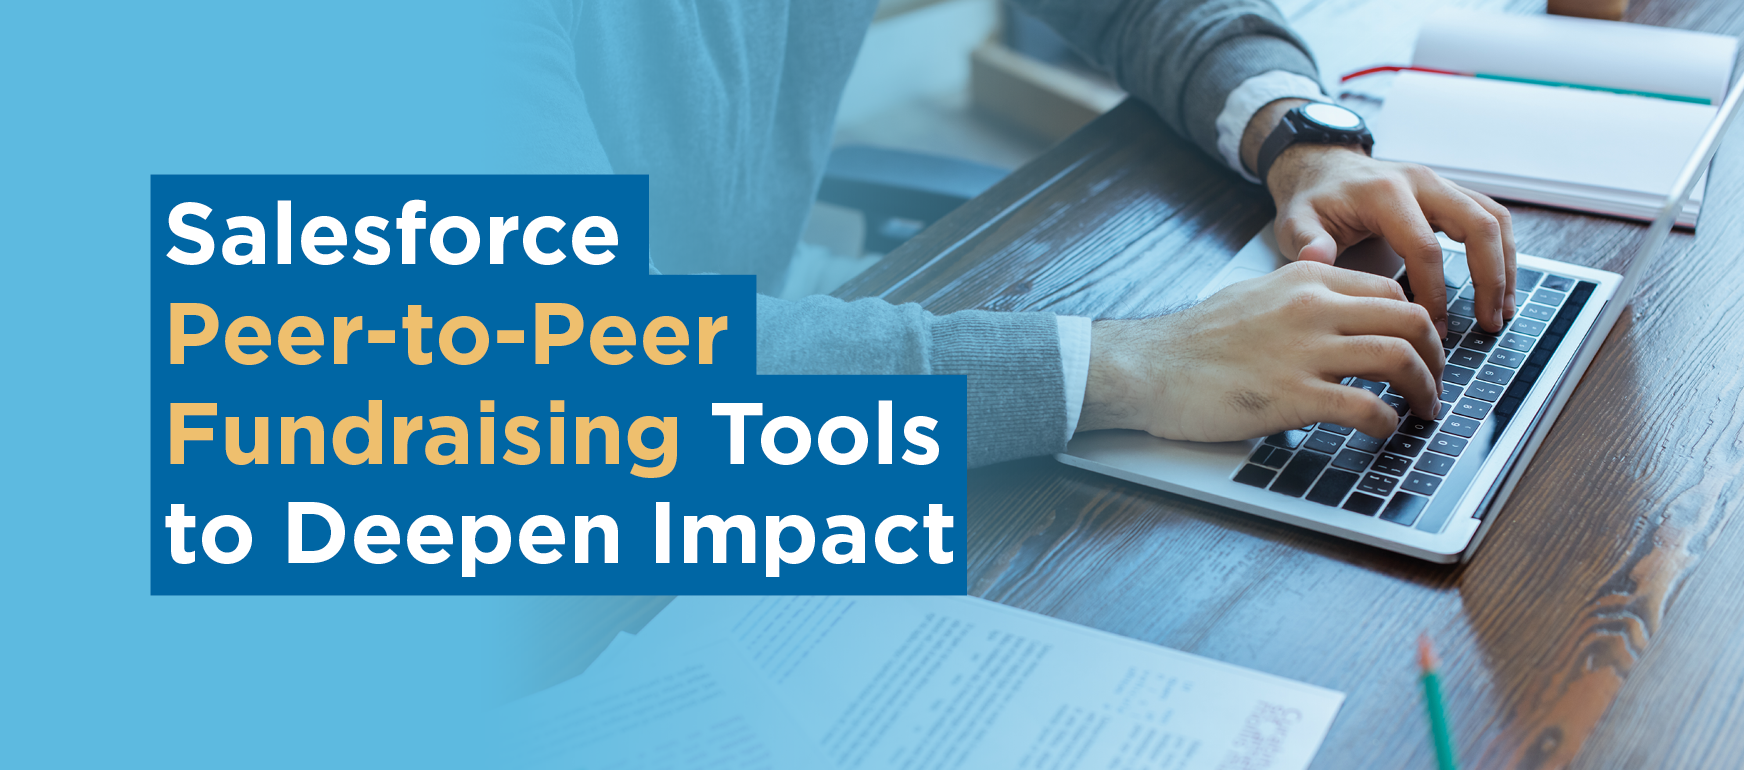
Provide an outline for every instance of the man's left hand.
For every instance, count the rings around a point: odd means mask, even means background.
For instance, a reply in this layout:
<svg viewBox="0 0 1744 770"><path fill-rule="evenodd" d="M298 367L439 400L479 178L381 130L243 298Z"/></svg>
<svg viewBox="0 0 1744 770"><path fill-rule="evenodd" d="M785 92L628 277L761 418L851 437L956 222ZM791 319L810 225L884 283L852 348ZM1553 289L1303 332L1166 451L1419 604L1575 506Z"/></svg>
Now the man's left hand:
<svg viewBox="0 0 1744 770"><path fill-rule="evenodd" d="M1266 181L1278 211L1274 230L1281 249L1293 259L1332 263L1341 251L1373 235L1380 235L1405 259L1415 301L1427 310L1439 333L1447 334L1447 300L1442 271L1442 252L1434 232L1439 230L1465 245L1476 296L1477 323L1488 331L1496 331L1515 314L1515 251L1509 211L1489 197L1450 182L1424 166L1375 160L1356 147L1301 144L1286 149L1270 167ZM1297 99L1270 104L1255 117L1248 135L1266 134Z"/></svg>

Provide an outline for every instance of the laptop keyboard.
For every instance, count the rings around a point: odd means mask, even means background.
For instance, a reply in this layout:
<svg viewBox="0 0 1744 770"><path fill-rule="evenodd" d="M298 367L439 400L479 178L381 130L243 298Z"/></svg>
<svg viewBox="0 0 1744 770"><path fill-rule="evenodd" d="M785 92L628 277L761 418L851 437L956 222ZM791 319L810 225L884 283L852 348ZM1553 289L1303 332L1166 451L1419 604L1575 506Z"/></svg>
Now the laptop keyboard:
<svg viewBox="0 0 1744 770"><path fill-rule="evenodd" d="M1445 281L1449 291L1449 333L1441 340L1448 359L1443 372L1440 419L1432 420L1411 414L1404 398L1384 383L1348 377L1344 384L1369 390L1396 409L1403 418L1394 434L1377 438L1344 427L1324 423L1274 434L1261 442L1234 476L1234 481L1409 527L1438 533L1489 450L1489 443L1516 413L1588 299L1596 284L1552 273L1518 268L1515 294L1524 300L1499 334L1489 334L1476 327L1473 292L1463 252L1449 251L1444 256Z"/></svg>

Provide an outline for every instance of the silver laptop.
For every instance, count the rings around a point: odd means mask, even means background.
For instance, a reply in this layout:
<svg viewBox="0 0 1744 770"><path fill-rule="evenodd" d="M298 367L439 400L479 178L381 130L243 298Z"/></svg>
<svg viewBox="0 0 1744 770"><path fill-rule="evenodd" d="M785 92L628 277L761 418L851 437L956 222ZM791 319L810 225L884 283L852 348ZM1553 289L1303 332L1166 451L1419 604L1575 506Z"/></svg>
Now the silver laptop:
<svg viewBox="0 0 1744 770"><path fill-rule="evenodd" d="M1397 432L1380 438L1325 423L1249 441L1221 443L1172 442L1135 431L1102 431L1079 434L1057 458L1066 464L1432 561L1449 563L1470 558L1553 422L1665 242L1679 211L1738 109L1744 78L1733 87L1668 194L1655 221L1639 236L1622 275L1546 258L1518 255L1518 314L1497 334L1487 334L1473 322L1472 294L1462 246L1443 237L1450 316L1440 420L1427 420L1408 413L1403 400L1383 383L1348 378L1345 384L1371 390L1396 407L1404 417ZM1234 282L1268 272L1282 263L1268 225L1201 293L1202 298ZM1376 239L1341 254L1338 265L1403 279L1403 261Z"/></svg>

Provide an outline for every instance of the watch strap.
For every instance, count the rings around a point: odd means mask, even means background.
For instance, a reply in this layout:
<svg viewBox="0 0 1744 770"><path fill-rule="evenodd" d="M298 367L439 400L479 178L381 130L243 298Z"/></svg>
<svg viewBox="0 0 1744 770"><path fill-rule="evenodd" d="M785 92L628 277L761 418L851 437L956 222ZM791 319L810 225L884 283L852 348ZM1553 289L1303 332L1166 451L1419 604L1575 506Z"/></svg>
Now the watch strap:
<svg viewBox="0 0 1744 770"><path fill-rule="evenodd" d="M1256 160L1258 178L1263 187L1267 185L1269 170L1283 150L1295 144L1298 135L1291 114L1287 113L1263 142Z"/></svg>
<svg viewBox="0 0 1744 770"><path fill-rule="evenodd" d="M1299 143L1332 144L1346 146L1359 146L1367 154L1372 153L1373 137L1365 125L1358 129L1344 131L1322 128L1311 123L1301 112L1303 106L1298 106L1288 111L1262 144L1256 160L1257 176L1262 185L1266 184L1270 168L1285 149Z"/></svg>

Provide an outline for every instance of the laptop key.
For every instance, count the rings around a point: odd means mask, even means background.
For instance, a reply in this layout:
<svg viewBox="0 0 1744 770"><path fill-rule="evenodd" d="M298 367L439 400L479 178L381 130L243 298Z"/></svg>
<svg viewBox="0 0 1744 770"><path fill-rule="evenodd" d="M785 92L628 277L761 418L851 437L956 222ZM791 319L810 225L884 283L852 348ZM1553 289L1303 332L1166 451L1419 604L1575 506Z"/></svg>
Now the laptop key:
<svg viewBox="0 0 1744 770"><path fill-rule="evenodd" d="M1306 440L1303 446L1308 449L1329 454L1334 454L1341 448L1343 441L1338 435L1326 432L1316 431Z"/></svg>
<svg viewBox="0 0 1744 770"><path fill-rule="evenodd" d="M1480 419L1473 419L1457 415L1448 416L1443 422L1442 427L1444 433L1466 438L1472 437L1481 423Z"/></svg>
<svg viewBox="0 0 1744 770"><path fill-rule="evenodd" d="M1358 378L1352 382L1352 386L1366 390L1378 396L1382 395L1386 389L1386 385L1364 379Z"/></svg>
<svg viewBox="0 0 1744 770"><path fill-rule="evenodd" d="M1475 303L1471 300L1457 299L1448 306L1448 312L1451 314L1466 316L1475 318Z"/></svg>
<svg viewBox="0 0 1744 770"><path fill-rule="evenodd" d="M1462 343L1462 347L1464 348L1487 353L1495 347L1498 338L1492 335L1480 332L1468 335Z"/></svg>
<svg viewBox="0 0 1744 770"><path fill-rule="evenodd" d="M1301 451L1286 465L1270 488L1273 491L1293 497L1300 497L1307 491L1316 478L1329 462L1331 458L1327 455L1311 451Z"/></svg>
<svg viewBox="0 0 1744 770"><path fill-rule="evenodd" d="M1367 516L1372 516L1379 511L1385 501L1381 498L1359 492L1352 492L1343 506L1345 510Z"/></svg>
<svg viewBox="0 0 1744 770"><path fill-rule="evenodd" d="M1300 430L1286 430L1266 438L1265 443L1272 446L1287 449L1296 449L1307 437L1307 433Z"/></svg>
<svg viewBox="0 0 1744 770"><path fill-rule="evenodd" d="M1272 468L1280 469L1289 462L1294 455L1291 451L1275 447L1268 447L1272 456L1261 464Z"/></svg>
<svg viewBox="0 0 1744 770"><path fill-rule="evenodd" d="M1457 332L1450 331L1440 339L1445 352L1450 352L1457 348L1461 340L1463 335Z"/></svg>
<svg viewBox="0 0 1744 770"><path fill-rule="evenodd" d="M1501 397L1504 391L1504 386L1494 383L1481 380L1473 383L1464 393L1470 397L1493 403Z"/></svg>
<svg viewBox="0 0 1744 770"><path fill-rule="evenodd" d="M1503 335L1500 341L1501 347L1522 352L1526 352L1530 351L1535 343L1535 340L1531 337L1511 331Z"/></svg>
<svg viewBox="0 0 1744 770"><path fill-rule="evenodd" d="M1451 332L1463 333L1469 331L1473 326L1474 322L1474 318L1465 316L1455 315L1448 316L1448 327Z"/></svg>
<svg viewBox="0 0 1744 770"><path fill-rule="evenodd" d="M1359 472L1367 470L1371 462L1375 459L1373 455L1349 449L1343 449L1335 457L1332 463L1334 467L1350 471Z"/></svg>
<svg viewBox="0 0 1744 770"><path fill-rule="evenodd" d="M1395 434L1387 444L1387 451L1410 457L1414 457L1422 451L1425 445L1425 439L1404 435Z"/></svg>
<svg viewBox="0 0 1744 770"><path fill-rule="evenodd" d="M1553 306L1560 306L1563 302L1566 296L1564 293L1545 288L1541 288L1533 294L1531 301Z"/></svg>
<svg viewBox="0 0 1744 770"><path fill-rule="evenodd" d="M1459 415L1472 418L1476 420L1481 420L1488 415L1491 408L1490 404L1465 396L1454 408L1454 412Z"/></svg>
<svg viewBox="0 0 1744 770"><path fill-rule="evenodd" d="M1276 472L1251 463L1246 465L1235 475L1234 480L1239 483L1262 488L1266 487L1273 479Z"/></svg>
<svg viewBox="0 0 1744 770"><path fill-rule="evenodd" d="M1521 268L1517 268L1515 285L1517 294L1523 294L1531 291L1542 277L1543 274L1537 271Z"/></svg>
<svg viewBox="0 0 1744 770"><path fill-rule="evenodd" d="M1526 356L1520 352L1499 347L1489 358L1489 363L1516 369L1526 360Z"/></svg>
<svg viewBox="0 0 1744 770"><path fill-rule="evenodd" d="M1338 506L1345 496L1360 478L1359 474L1335 469L1327 469L1305 498L1311 502L1329 506Z"/></svg>
<svg viewBox="0 0 1744 770"><path fill-rule="evenodd" d="M1419 417L1411 414L1403 419L1399 428L1400 433L1421 438L1427 438L1433 435L1438 427L1435 421Z"/></svg>
<svg viewBox="0 0 1744 770"><path fill-rule="evenodd" d="M1330 423L1320 423L1315 427L1320 430L1342 435L1349 435L1352 431L1352 429Z"/></svg>
<svg viewBox="0 0 1744 770"><path fill-rule="evenodd" d="M1403 490L1429 496L1433 496L1442 480L1439 477L1419 472L1414 472L1405 478L1402 488Z"/></svg>
<svg viewBox="0 0 1744 770"><path fill-rule="evenodd" d="M1517 316L1511 323L1510 330L1535 337L1541 335L1547 326L1545 322L1523 317Z"/></svg>
<svg viewBox="0 0 1744 770"><path fill-rule="evenodd" d="M1378 453L1383 448L1383 440L1372 437L1360 432L1355 432L1346 440L1346 447L1370 454Z"/></svg>
<svg viewBox="0 0 1744 770"><path fill-rule="evenodd" d="M1444 382L1452 382L1458 385L1467 385L1475 374L1475 369L1449 364L1444 367L1442 377Z"/></svg>
<svg viewBox="0 0 1744 770"><path fill-rule="evenodd" d="M1400 493L1390 500L1380 515L1381 519L1408 527L1413 524L1426 506L1428 499L1418 496L1404 493Z"/></svg>
<svg viewBox="0 0 1744 770"><path fill-rule="evenodd" d="M1375 461L1372 470L1395 476L1403 476L1409 468L1412 462L1409 458L1389 453L1381 454Z"/></svg>
<svg viewBox="0 0 1744 770"><path fill-rule="evenodd" d="M1543 280L1542 287L1562 292L1567 292L1575 286L1575 279L1564 276L1552 274L1547 274Z"/></svg>
<svg viewBox="0 0 1744 770"><path fill-rule="evenodd" d="M1485 361L1485 354L1468 348L1455 351L1448 359L1448 363L1475 369Z"/></svg>
<svg viewBox="0 0 1744 770"><path fill-rule="evenodd" d="M1451 404L1457 401L1463 391L1461 387L1453 383L1444 381L1441 386L1440 401Z"/></svg>
<svg viewBox="0 0 1744 770"><path fill-rule="evenodd" d="M1389 393L1382 396L1382 400L1390 406L1402 417L1409 413L1410 409L1408 404L1404 398L1395 393Z"/></svg>
<svg viewBox="0 0 1744 770"><path fill-rule="evenodd" d="M1398 480L1394 478L1374 473L1367 473L1357 487L1359 491L1380 497L1384 497L1391 493L1396 485Z"/></svg>
<svg viewBox="0 0 1744 770"><path fill-rule="evenodd" d="M1556 312L1555 308L1540 304L1529 303L1519 308L1518 307L1519 316L1535 320L1547 322L1551 320L1555 317Z"/></svg>
<svg viewBox="0 0 1744 770"><path fill-rule="evenodd" d="M1477 376L1479 381L1493 383L1499 385L1506 385L1515 373L1511 369L1487 364L1478 370Z"/></svg>
<svg viewBox="0 0 1744 770"><path fill-rule="evenodd" d="M1438 476L1445 476L1451 469L1455 462L1454 458L1430 452L1421 456L1416 463L1415 469Z"/></svg>
<svg viewBox="0 0 1744 770"><path fill-rule="evenodd" d="M1476 295L1475 286L1467 284L1458 294L1457 297L1459 299L1474 300Z"/></svg>
<svg viewBox="0 0 1744 770"><path fill-rule="evenodd" d="M1455 457L1459 456L1468 443L1467 439L1453 435L1443 433L1436 436L1430 440L1429 448L1431 451Z"/></svg>
<svg viewBox="0 0 1744 770"><path fill-rule="evenodd" d="M1275 469L1282 468L1288 461L1292 455L1291 451L1265 445L1261 445L1250 460L1264 466Z"/></svg>

